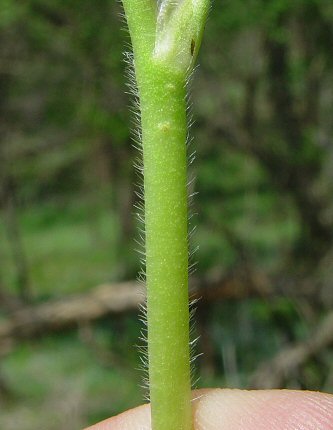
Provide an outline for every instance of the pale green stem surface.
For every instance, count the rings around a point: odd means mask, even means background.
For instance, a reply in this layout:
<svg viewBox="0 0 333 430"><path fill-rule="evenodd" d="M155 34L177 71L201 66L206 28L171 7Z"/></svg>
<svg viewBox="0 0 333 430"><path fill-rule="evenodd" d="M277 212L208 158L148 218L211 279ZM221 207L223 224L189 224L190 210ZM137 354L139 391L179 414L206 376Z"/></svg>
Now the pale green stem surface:
<svg viewBox="0 0 333 430"><path fill-rule="evenodd" d="M209 0L186 0L182 2L179 19L175 13L166 23L162 23L163 33L156 36L157 9L155 0L123 0L124 7L133 45L135 71L140 100L144 170L145 228L148 340L149 373L150 393L153 430L192 430L190 395L191 386L190 377L189 316L188 281L188 257L187 168L186 145L187 126L186 111L186 79L201 41L203 26L208 9ZM183 9L188 4L188 20ZM192 4L200 5L200 14ZM171 41L168 46L164 44L164 40Z"/></svg>
<svg viewBox="0 0 333 430"><path fill-rule="evenodd" d="M156 70L150 82L155 83L149 91L149 98L142 92L141 99L145 107L142 111L145 205L147 299L149 374L153 429L166 430L174 429L185 430L191 429L190 420L190 368L189 343L188 274L187 208L186 139L186 120L184 83L175 81L174 77L163 70Z"/></svg>

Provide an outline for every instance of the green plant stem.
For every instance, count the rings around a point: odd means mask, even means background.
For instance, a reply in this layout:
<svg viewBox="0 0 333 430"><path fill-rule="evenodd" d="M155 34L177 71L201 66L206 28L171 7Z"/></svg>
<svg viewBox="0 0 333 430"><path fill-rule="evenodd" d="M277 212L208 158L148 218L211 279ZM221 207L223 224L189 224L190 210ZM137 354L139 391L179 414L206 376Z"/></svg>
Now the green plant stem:
<svg viewBox="0 0 333 430"><path fill-rule="evenodd" d="M135 72L140 101L144 171L145 231L147 306L149 377L152 423L152 430L192 430L190 395L191 388L190 375L188 269L187 161L186 150L187 121L186 116L186 80L200 45L206 15L208 10L209 0L186 0L179 2L165 2L174 14L164 13L162 8L157 18L156 0L123 0L124 7L131 36L134 55Z"/></svg>
<svg viewBox="0 0 333 430"><path fill-rule="evenodd" d="M149 373L153 430L187 430L191 430L190 391L189 320L188 297L188 252L187 229L186 121L185 84L182 79L158 66L153 66L145 84L141 88L144 172L146 249L146 267Z"/></svg>

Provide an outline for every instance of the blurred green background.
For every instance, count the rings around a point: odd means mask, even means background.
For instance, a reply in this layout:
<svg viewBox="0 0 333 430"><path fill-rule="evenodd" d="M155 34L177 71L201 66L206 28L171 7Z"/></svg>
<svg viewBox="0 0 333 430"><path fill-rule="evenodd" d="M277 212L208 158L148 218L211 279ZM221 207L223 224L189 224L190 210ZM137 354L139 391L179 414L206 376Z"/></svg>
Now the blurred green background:
<svg viewBox="0 0 333 430"><path fill-rule="evenodd" d="M0 428L8 430L77 430L142 402L144 391L140 388L142 376L138 348L141 325L131 291L136 289L134 282L129 284L122 308L112 307L127 281L134 281L140 268L135 240L138 236L134 205L138 181L133 165L138 155L131 142L130 98L127 94L123 53L129 41L121 15L120 3L110 0L1 0L0 20ZM198 386L259 387L282 387L333 391L333 120L333 4L331 0L215 0L202 48L199 67L192 82L194 124L191 130L194 141L188 152L196 151L196 162L190 167L191 191L199 192L194 199L192 224L197 227L192 240L197 264L192 283L199 291L195 332L200 338L197 349L204 354L197 359ZM102 287L111 306L94 299ZM93 313L96 301L103 311Z"/></svg>

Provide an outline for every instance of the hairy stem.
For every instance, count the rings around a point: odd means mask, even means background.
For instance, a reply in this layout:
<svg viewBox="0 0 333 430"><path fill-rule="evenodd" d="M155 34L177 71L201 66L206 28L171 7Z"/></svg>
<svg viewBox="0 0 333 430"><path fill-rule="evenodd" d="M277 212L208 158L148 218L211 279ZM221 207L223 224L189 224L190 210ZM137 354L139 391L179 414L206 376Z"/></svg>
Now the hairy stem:
<svg viewBox="0 0 333 430"><path fill-rule="evenodd" d="M147 84L141 93L143 141L145 207L147 301L149 373L153 429L164 430L170 429L185 430L191 429L190 418L190 368L189 343L188 274L187 216L186 131L186 112L184 82L159 67L153 67L153 73Z"/></svg>
<svg viewBox="0 0 333 430"><path fill-rule="evenodd" d="M190 395L189 303L188 296L187 168L186 147L187 124L186 115L186 79L192 67L201 41L203 28L210 0L187 0L170 2L166 0L157 8L156 0L123 0L124 7L133 45L135 72L140 101L144 171L145 231L149 376L152 422L152 430L192 430Z"/></svg>

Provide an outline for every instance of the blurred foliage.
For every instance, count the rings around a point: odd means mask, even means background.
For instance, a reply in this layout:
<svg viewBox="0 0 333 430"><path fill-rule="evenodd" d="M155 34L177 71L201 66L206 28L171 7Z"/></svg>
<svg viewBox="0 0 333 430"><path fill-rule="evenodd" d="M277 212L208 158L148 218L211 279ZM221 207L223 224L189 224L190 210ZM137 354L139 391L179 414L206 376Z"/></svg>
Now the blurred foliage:
<svg viewBox="0 0 333 430"><path fill-rule="evenodd" d="M197 161L190 168L190 174L196 178L190 190L199 191L193 202L195 233L192 247L199 246L196 277L208 279L222 278L244 270L261 278L272 293L267 299L254 298L210 304L198 316L199 347L205 355L197 361L202 385L248 386L258 364L298 341L306 338L323 315L332 309L333 215L332 201L333 131L333 4L331 0L246 0L223 0L215 2L207 27L199 68L192 85L195 123L192 128ZM0 214L0 292L33 303L86 291L99 284L134 278L140 267L134 241L137 229L134 213L136 178L133 166L137 154L130 141L130 101L127 95L123 52L130 39L123 29L120 3L107 0L95 2L84 0L2 0L0 16ZM94 344L87 343L81 329L24 343L8 354L1 354L0 373L0 427L10 430L69 429L82 427L141 402L142 392L139 388L138 354L135 348L140 327L134 315L111 318L89 327ZM287 387L333 390L332 349L321 351L283 383ZM10 313L4 303L0 310L2 320Z"/></svg>

